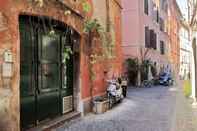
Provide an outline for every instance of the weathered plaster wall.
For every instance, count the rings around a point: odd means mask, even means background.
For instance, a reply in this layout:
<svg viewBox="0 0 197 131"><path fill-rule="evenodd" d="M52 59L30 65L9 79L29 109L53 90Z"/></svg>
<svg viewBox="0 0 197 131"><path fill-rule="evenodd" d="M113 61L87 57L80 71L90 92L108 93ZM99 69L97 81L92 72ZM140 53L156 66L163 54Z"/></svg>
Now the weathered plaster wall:
<svg viewBox="0 0 197 131"><path fill-rule="evenodd" d="M0 68L2 72L3 55L4 51L8 49L12 50L14 60L13 63L13 76L8 87L3 86L2 74L0 71L0 118L2 118L0 121L0 130L5 131L20 131L20 98L20 84L20 45L19 26L18 19L20 14L24 14L38 16L46 16L63 22L68 25L72 27L81 35L80 52L80 94L80 100L85 102L82 108L86 108L86 100L89 100L90 96L90 86L89 84L90 82L88 70L88 61L89 61L86 50L88 48L86 43L85 36L83 32L84 19L78 15L84 16L84 12L80 12L82 7L74 3L74 1L70 2L68 0L64 0L67 5L77 12L73 12L69 15L64 15L64 9L61 5L53 3L53 1L49 1L44 4L43 7L39 7L37 4L22 0L8 0L4 1L0 1ZM119 75L121 72L121 34L121 23L120 12L121 10L117 3L112 3L111 7L110 15L114 15L111 18L115 26L113 30L115 34L115 47L116 57L113 61L113 66L112 70ZM104 73L107 62L103 61L95 65L94 69L97 75L94 83L95 88L94 93L95 96L99 95L103 95L106 91L105 79L106 77ZM95 6L93 9L93 3L89 0L88 0L92 6L92 10L84 17L92 17L94 8L97 8L97 12L100 8ZM95 43L100 43L100 41L96 40ZM81 109L84 111L87 109Z"/></svg>
<svg viewBox="0 0 197 131"><path fill-rule="evenodd" d="M138 51L139 41L140 31L139 20L140 22L139 13L139 0L122 0L122 4L123 8L122 13L122 38L123 36L122 42L124 57L138 57Z"/></svg>
<svg viewBox="0 0 197 131"><path fill-rule="evenodd" d="M19 97L20 85L19 86L20 78L20 40L18 22L19 15L22 14L41 16L47 16L64 22L72 27L81 34L83 33L83 23L82 18L74 14L69 15L65 16L64 11L61 7L62 6L57 6L56 4L47 2L43 7L40 7L35 4L29 3L27 2L29 1L15 0L7 0L5 1L0 1L0 59L1 71L2 72L3 55L4 51L8 49L12 51L13 55L13 75L9 84L5 87L4 83L5 83L2 79L2 74L1 72L0 74L0 115L1 118L0 123L0 130L5 131L19 131L20 129L19 125L20 109L20 101ZM76 9L82 7L75 7ZM85 44L80 44L83 45Z"/></svg>
<svg viewBox="0 0 197 131"><path fill-rule="evenodd" d="M180 21L180 16L179 9L178 9L175 1L173 0L169 2L171 2L170 11L171 9L170 22L170 46L171 62L173 66L174 75L178 75L178 74L180 67L180 62L179 64L180 58L180 42L179 35L180 23L179 19Z"/></svg>
<svg viewBox="0 0 197 131"><path fill-rule="evenodd" d="M155 16L153 12L154 6L153 0L149 0L149 13L147 16L144 12L144 1L142 0L124 0L122 1L123 9L122 15L123 19L123 25L122 23L123 32L123 49L124 59L126 59L130 57L133 58L140 58L141 55L140 50L142 47L144 51L145 43L145 26L149 26L149 29L153 29L157 35L157 48L156 50L152 49L149 49L146 59L151 59L152 61L157 63L158 70L159 72L160 67L165 66L166 66L170 63L169 60L169 53L170 38L169 34L166 33L168 32L160 31L160 27L159 23L157 23L154 17ZM161 9L159 5L160 5L159 0L155 0L156 4L159 10L159 17L163 18L166 21L168 21L168 14ZM165 43L165 55L161 55L160 50L160 41L164 41Z"/></svg>
<svg viewBox="0 0 197 131"><path fill-rule="evenodd" d="M122 39L121 34L121 11L120 0L119 2L115 0L109 0L109 11L107 8L106 4L106 0L93 0L93 6L94 10L92 18L96 18L102 26L106 32L108 27L108 25L107 21L108 17L107 15L109 15L110 26L110 30L108 33L112 35L114 47L113 53L115 56L113 59L109 60L100 61L95 64L94 69L96 76L94 83L94 88L93 92L94 96L101 96L105 94L106 94L106 89L107 85L106 84L106 80L111 78L113 75L116 76L121 75L122 71L122 58L121 39ZM90 110L90 83L89 79L90 77L88 73L84 71L84 76L82 81L85 81L81 84L85 87L82 91L83 93L82 98L83 98L85 102L84 101L85 112L91 111ZM82 59L84 59L83 64L84 70L88 70L87 56ZM98 40L96 40L92 43L96 43L99 45L102 45L102 41Z"/></svg>
<svg viewBox="0 0 197 131"><path fill-rule="evenodd" d="M112 63L115 65L111 67L114 67L114 75L119 76L117 75L122 75L122 71L123 71L122 67L123 63L123 59L122 42L122 18L121 13L122 9L121 0L112 0L113 1L110 1L109 8L110 13L109 17L110 15L110 21L112 24L111 29L112 39L114 34L115 37L114 38L115 45L114 54L115 57Z"/></svg>

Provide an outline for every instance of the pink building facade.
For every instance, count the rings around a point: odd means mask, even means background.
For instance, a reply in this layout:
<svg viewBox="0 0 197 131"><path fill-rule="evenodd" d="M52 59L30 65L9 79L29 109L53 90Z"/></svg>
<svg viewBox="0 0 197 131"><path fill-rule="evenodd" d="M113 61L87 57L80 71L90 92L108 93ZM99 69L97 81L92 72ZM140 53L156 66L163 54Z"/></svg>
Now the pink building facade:
<svg viewBox="0 0 197 131"><path fill-rule="evenodd" d="M149 59L157 65L158 72L161 68L165 68L170 67L170 50L169 23L170 13L168 0L122 0L123 9L122 14L122 25L123 35L122 44L124 56L125 59L130 58L140 58L142 53L146 51L148 52L145 59Z"/></svg>

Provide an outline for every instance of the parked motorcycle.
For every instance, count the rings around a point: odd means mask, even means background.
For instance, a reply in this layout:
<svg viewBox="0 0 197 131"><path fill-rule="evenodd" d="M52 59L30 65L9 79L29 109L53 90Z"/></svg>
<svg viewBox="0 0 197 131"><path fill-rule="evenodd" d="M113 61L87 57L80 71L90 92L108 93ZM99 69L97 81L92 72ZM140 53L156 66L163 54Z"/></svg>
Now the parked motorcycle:
<svg viewBox="0 0 197 131"><path fill-rule="evenodd" d="M121 86L116 80L107 81L109 82L109 84L107 88L107 94L109 101L109 107L112 108L115 103L122 101L123 97L123 94Z"/></svg>
<svg viewBox="0 0 197 131"><path fill-rule="evenodd" d="M169 73L163 72L165 73L163 73L160 75L159 80L160 85L168 86L173 85L173 80L171 74Z"/></svg>
<svg viewBox="0 0 197 131"><path fill-rule="evenodd" d="M123 96L126 97L127 95L127 93L128 83L126 78L122 78L121 84Z"/></svg>

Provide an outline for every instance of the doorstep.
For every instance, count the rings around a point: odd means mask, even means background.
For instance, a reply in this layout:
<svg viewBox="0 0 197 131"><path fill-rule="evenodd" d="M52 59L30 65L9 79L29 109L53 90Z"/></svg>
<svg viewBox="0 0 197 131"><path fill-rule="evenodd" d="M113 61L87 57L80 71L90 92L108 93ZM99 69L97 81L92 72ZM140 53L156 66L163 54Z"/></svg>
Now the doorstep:
<svg viewBox="0 0 197 131"><path fill-rule="evenodd" d="M46 122L44 122L36 127L26 130L29 131L49 131L54 128L58 127L65 123L67 121L71 121L69 120L75 119L81 117L81 113L76 111L69 113L59 117L53 119L53 120Z"/></svg>

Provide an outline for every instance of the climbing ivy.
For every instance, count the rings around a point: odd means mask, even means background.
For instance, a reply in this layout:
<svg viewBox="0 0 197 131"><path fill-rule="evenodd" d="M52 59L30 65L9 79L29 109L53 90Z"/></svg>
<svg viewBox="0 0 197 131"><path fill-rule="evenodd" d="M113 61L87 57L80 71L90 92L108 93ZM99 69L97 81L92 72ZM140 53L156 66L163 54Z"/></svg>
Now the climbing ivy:
<svg viewBox="0 0 197 131"><path fill-rule="evenodd" d="M88 1L82 1L82 3L83 11L87 13L91 11L91 7Z"/></svg>
<svg viewBox="0 0 197 131"><path fill-rule="evenodd" d="M66 47L63 52L63 62L66 63L66 61L70 59L70 57L73 53L72 49L70 48L72 47Z"/></svg>
<svg viewBox="0 0 197 131"><path fill-rule="evenodd" d="M92 19L94 20L87 20L85 21L84 30L85 33L94 32L101 33L102 30L103 32L103 29L97 19Z"/></svg>

